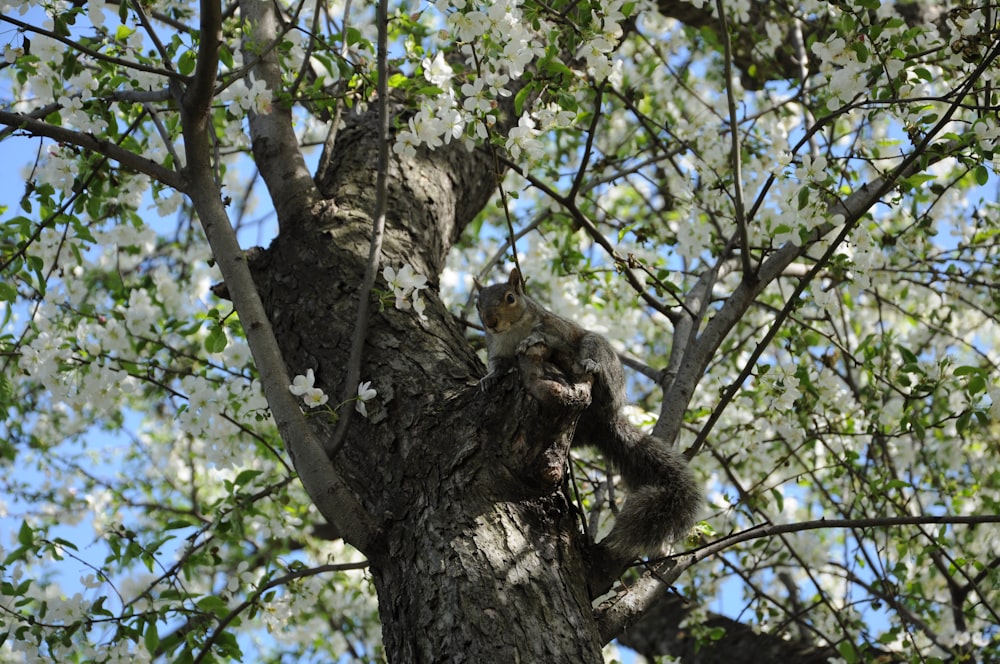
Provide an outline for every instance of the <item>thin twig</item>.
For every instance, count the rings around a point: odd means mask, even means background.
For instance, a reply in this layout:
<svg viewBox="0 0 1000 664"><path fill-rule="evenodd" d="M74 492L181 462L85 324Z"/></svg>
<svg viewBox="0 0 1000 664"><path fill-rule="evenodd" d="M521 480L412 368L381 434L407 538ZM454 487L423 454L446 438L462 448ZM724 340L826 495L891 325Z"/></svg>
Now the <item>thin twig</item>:
<svg viewBox="0 0 1000 664"><path fill-rule="evenodd" d="M288 389L291 380L274 332L250 272L245 253L240 246L213 176L211 137L211 97L217 62L211 62L206 54L213 50L208 43L217 32L221 19L217 1L201 0L201 33L203 41L196 70L212 80L196 82L181 98L181 116L187 162L185 191L191 199L243 326L269 407L304 487L321 514L339 527L346 540L360 550L367 548L372 533L369 518L337 470L330 464L322 444L306 422L298 401ZM274 22L267 12L273 10L268 3L245 4L254 19L252 27L266 36L274 32ZM286 114L276 116L279 110L251 117L251 126L261 122L264 131L274 130L276 136L290 128ZM302 170L297 165L282 164L283 173ZM287 186L293 191L310 193L296 182ZM251 31L245 36L248 41L256 36ZM289 160L296 158L294 153L288 153ZM274 66L273 58L264 65Z"/></svg>
<svg viewBox="0 0 1000 664"><path fill-rule="evenodd" d="M367 568L370 563L366 561L354 563L327 564L308 569L296 570L267 582L252 593L226 616L220 620L218 625L201 646L198 656L192 661L197 664L211 655L212 647L217 639L225 632L226 628L248 608L255 604L267 591L300 578L311 576L326 572L359 570Z"/></svg>
<svg viewBox="0 0 1000 664"><path fill-rule="evenodd" d="M339 96L336 103L336 109L329 130L325 139L316 172L315 182L321 183L326 180L343 113L345 100ZM346 60L349 50L347 40L347 32L351 9L351 0L345 0L342 22L341 39L341 57Z"/></svg>
<svg viewBox="0 0 1000 664"><path fill-rule="evenodd" d="M803 120L803 125L809 137L810 155L814 160L820 158L819 147L814 134L810 131L816 122L808 104L808 97L811 91L811 87L809 79L809 57L804 38L801 23L797 17L792 20L791 37L795 55L795 60L798 67L801 81L801 88L800 93L802 98Z"/></svg>
<svg viewBox="0 0 1000 664"><path fill-rule="evenodd" d="M144 10L141 3L136 2L129 5L132 10L136 12L140 22L159 53L166 69L174 73L175 69L169 53L155 31Z"/></svg>
<svg viewBox="0 0 1000 664"><path fill-rule="evenodd" d="M730 164L733 175L734 220L736 224L740 247L740 255L744 280L751 280L755 278L749 251L749 244L742 183L742 164L737 111L732 76L732 47L723 0L716 0L717 10L719 14L720 30L724 48L724 71L731 137L731 145Z"/></svg>
<svg viewBox="0 0 1000 664"><path fill-rule="evenodd" d="M183 162L176 150L172 139L164 124L160 119L156 110L150 103L143 103L142 108L150 116L167 151L171 156L176 171L183 167Z"/></svg>
<svg viewBox="0 0 1000 664"><path fill-rule="evenodd" d="M581 189L593 151L593 146L597 131L599 121L602 117L601 108L605 86L606 85L602 84L595 90L595 97L593 105L593 114L590 125L587 131L587 135L583 153L580 160L580 164L570 190L566 196L567 200L575 200L577 195Z"/></svg>
<svg viewBox="0 0 1000 664"><path fill-rule="evenodd" d="M310 67L310 59L315 48L316 40L315 36L318 32L318 25L321 14L320 0L317 0L314 12L312 25L309 38L303 58L302 66L289 90L289 97L293 99L297 97L299 89ZM297 18L305 1L303 1L295 12L295 16L293 20Z"/></svg>
<svg viewBox="0 0 1000 664"><path fill-rule="evenodd" d="M378 36L377 52L379 129L374 219L367 263L363 282L359 292L358 311L341 402L353 401L359 383L365 339L367 335L371 292L374 286L376 274L381 257L381 247L384 233L387 198L389 117L387 74L387 0L379 0L376 13ZM326 447L327 454L332 458L344 444L347 431L354 408L346 408L340 414L340 419L332 439Z"/></svg>

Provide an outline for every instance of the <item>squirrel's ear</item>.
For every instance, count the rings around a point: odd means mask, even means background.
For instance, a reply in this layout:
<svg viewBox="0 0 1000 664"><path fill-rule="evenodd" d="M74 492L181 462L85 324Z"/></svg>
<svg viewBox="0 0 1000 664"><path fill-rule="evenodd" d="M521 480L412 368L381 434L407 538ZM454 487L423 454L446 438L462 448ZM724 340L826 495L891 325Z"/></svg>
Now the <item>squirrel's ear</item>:
<svg viewBox="0 0 1000 664"><path fill-rule="evenodd" d="M474 289L476 291L481 291L484 287L484 286L479 280L477 276L473 275Z"/></svg>
<svg viewBox="0 0 1000 664"><path fill-rule="evenodd" d="M520 271L517 267L513 267L511 271L508 283L508 285L515 287L515 289L519 290L522 288L523 282Z"/></svg>

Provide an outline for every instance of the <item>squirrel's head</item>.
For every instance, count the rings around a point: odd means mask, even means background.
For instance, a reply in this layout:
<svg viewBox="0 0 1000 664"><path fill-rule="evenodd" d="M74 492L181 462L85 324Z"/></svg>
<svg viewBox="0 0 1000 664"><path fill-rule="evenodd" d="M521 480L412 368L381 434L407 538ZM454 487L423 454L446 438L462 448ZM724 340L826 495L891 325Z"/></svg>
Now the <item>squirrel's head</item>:
<svg viewBox="0 0 1000 664"><path fill-rule="evenodd" d="M480 289L477 301L477 307L481 321L488 332L496 334L504 332L523 315L525 309L523 284L519 270L514 267L507 282L488 286Z"/></svg>

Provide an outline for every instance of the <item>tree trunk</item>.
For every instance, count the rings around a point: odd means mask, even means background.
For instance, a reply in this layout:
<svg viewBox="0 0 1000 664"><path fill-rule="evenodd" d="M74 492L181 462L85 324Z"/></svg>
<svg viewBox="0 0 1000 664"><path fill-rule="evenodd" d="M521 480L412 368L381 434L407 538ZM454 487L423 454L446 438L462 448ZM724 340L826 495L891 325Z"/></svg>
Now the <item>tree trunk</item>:
<svg viewBox="0 0 1000 664"><path fill-rule="evenodd" d="M568 385L544 361L544 347L522 362L521 372L504 380L494 393L483 395L477 383L484 370L456 320L430 291L424 321L414 311L374 306L365 346L362 381L371 380L379 396L368 404L368 419L355 415L345 444L332 462L370 516L374 535L363 551L369 558L379 598L385 646L390 662L491 661L600 662L602 645L593 615L587 580L587 548L567 493L566 458L578 414L589 402L589 385ZM305 209L291 209L280 223L281 235L253 261L254 274L292 376L313 368L318 386L331 395L341 394L372 221L377 135L363 118L340 132L329 180L318 184L324 200ZM382 265L410 264L435 282L452 242L488 199L496 181L485 155L454 146L410 159L395 157L391 166L388 211ZM328 440L336 427L332 417L317 412L308 418L321 440Z"/></svg>
<svg viewBox="0 0 1000 664"><path fill-rule="evenodd" d="M547 416L519 392L508 389L503 399L495 403L472 392L456 398L449 406L456 415L429 418L419 437L421 444L445 449L451 465L439 468L436 454L421 455L399 477L403 490L394 497L399 509L386 524L385 546L371 561L379 596L384 642L393 662L601 662L600 645L586 587L575 520L562 488L562 466L548 467L544 453L532 465L520 463L535 441L545 439L547 433L531 426ZM521 426L509 413L523 414L529 424ZM559 425L572 429L572 416Z"/></svg>

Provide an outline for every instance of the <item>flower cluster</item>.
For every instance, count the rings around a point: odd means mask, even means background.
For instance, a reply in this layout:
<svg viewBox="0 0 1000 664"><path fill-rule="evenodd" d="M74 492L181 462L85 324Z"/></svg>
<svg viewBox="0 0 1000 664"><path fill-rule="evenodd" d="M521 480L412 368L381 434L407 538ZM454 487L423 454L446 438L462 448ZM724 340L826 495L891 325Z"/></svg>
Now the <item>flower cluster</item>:
<svg viewBox="0 0 1000 664"><path fill-rule="evenodd" d="M830 97L828 108L835 111L840 105L849 103L856 97L867 92L868 83L864 76L869 66L859 59L857 53L844 38L839 36L826 42L816 42L810 48L821 63L821 71L828 77Z"/></svg>
<svg viewBox="0 0 1000 664"><path fill-rule="evenodd" d="M436 7L444 15L449 29L460 43L460 52L465 58L465 74L462 82L456 81L456 73L441 53L423 59L421 66L423 77L441 93L426 96L418 110L399 133L393 149L395 153L412 157L421 144L433 149L456 140L463 140L470 149L476 140L487 140L495 123L499 101L512 95L509 84L520 79L529 63L544 58L556 64L559 59L547 50L548 36L555 28L543 20L525 21L518 0L499 0L486 8L474 8L463 0L438 0ZM602 80L621 74L621 67L611 59L622 37L621 22L625 20L625 0L611 0L593 13L588 37L578 46L577 58L586 62L586 72L573 71L572 75L585 84L587 79ZM549 119L540 116L537 108L524 108L518 123L502 141L512 158L538 162L544 155L538 136L553 128L572 126L576 113L551 114ZM561 121L552 125L551 118Z"/></svg>
<svg viewBox="0 0 1000 664"><path fill-rule="evenodd" d="M473 119L469 114L461 111L451 84L454 72L440 51L434 58L424 58L421 65L425 79L434 86L442 90L443 94L435 95L425 100L416 114L408 120L407 127L398 132L396 142L393 147L394 153L412 157L416 152L416 146L425 145L432 149L459 138L465 133L466 127Z"/></svg>
<svg viewBox="0 0 1000 664"><path fill-rule="evenodd" d="M296 375L288 389L293 395L301 397L306 406L313 408L322 406L328 403L329 398L321 388L315 386L315 378L313 369L308 369L306 375ZM357 396L353 399L347 399L355 401L355 410L365 417L369 417L365 403L377 397L377 390L371 387L373 381L364 381L358 385Z"/></svg>
<svg viewBox="0 0 1000 664"><path fill-rule="evenodd" d="M241 85L233 85L226 88L219 94L219 99L236 107L233 111L234 115L244 115L248 112L262 113L271 112L273 100L273 93L268 89L265 81L257 78L251 73L244 78Z"/></svg>
<svg viewBox="0 0 1000 664"><path fill-rule="evenodd" d="M624 0L613 0L602 4L601 9L603 15L593 12L592 19L592 25L596 28L591 38L580 45L578 49L577 55L586 61L588 74L598 81L602 81L610 76L614 68L611 57L623 34L621 24L626 18L622 11Z"/></svg>
<svg viewBox="0 0 1000 664"><path fill-rule="evenodd" d="M395 298L395 307L400 310L408 310L411 306L422 319L426 319L424 312L426 305L420 296L419 291L427 287L427 277L415 271L412 265L404 263L398 271L389 266L384 267L382 274Z"/></svg>
<svg viewBox="0 0 1000 664"><path fill-rule="evenodd" d="M310 367L305 375L298 375L294 377L293 382L289 387L289 390L293 395L301 397L304 403L310 407L316 407L321 406L327 403L329 398L322 389L314 386L315 378L313 370Z"/></svg>

